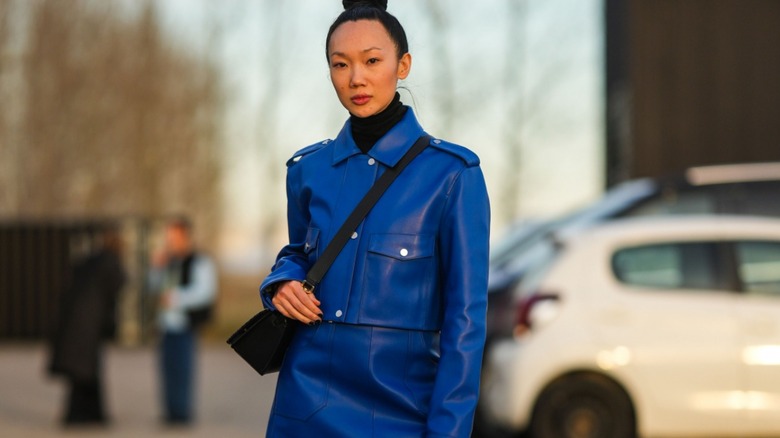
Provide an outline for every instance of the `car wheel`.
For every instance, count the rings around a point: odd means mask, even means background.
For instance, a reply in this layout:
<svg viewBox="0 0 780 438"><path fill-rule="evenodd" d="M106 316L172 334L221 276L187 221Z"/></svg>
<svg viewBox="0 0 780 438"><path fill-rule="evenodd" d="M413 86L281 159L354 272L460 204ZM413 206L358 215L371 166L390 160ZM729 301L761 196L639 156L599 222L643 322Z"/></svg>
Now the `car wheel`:
<svg viewBox="0 0 780 438"><path fill-rule="evenodd" d="M579 374L563 377L553 382L544 390L537 401L531 420L530 435L534 438L634 438L636 434L634 412L630 399L624 390L614 382L602 376L591 374Z"/></svg>
<svg viewBox="0 0 780 438"><path fill-rule="evenodd" d="M519 435L510 431L491 422L483 411L483 409L478 404L475 414L471 438L519 438Z"/></svg>

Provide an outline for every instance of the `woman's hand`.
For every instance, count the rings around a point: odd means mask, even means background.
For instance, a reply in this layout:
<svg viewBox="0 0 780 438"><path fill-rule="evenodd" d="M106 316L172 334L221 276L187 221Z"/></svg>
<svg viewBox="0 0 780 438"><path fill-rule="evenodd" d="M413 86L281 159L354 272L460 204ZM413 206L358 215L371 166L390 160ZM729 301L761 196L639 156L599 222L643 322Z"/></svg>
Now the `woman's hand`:
<svg viewBox="0 0 780 438"><path fill-rule="evenodd" d="M279 286L272 300L274 305L280 313L289 318L294 319L306 324L310 324L322 321L322 312L319 307L321 303L313 294L306 292L303 288L301 283L297 281L289 281Z"/></svg>

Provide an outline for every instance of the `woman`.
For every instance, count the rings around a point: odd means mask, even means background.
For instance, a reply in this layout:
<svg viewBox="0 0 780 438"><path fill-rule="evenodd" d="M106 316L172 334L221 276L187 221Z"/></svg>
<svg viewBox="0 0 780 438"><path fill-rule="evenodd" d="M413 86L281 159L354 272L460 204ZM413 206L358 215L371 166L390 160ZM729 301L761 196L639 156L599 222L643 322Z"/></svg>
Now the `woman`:
<svg viewBox="0 0 780 438"><path fill-rule="evenodd" d="M396 89L399 80L407 78L412 64L405 33L399 22L385 10L386 2L344 2L346 10L333 22L326 40L326 52L335 93L351 115L336 139L301 149L288 163L287 181L289 244L282 249L272 270L259 289L265 305L301 322L281 369L267 433L267 437L298 437L315 433L323 437L469 437L478 393L485 326L489 221L489 207L485 184L477 156L467 149L436 139L404 170L371 211L339 255L313 295L302 290L301 281L334 234L381 173L396 163L424 132L411 109L401 104Z"/></svg>

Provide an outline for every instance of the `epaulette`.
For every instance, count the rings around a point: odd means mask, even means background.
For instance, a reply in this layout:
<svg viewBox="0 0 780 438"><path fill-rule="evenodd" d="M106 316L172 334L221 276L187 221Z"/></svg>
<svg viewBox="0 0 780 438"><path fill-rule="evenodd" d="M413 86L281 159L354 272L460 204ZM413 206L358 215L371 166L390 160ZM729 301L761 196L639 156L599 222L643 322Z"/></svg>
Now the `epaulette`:
<svg viewBox="0 0 780 438"><path fill-rule="evenodd" d="M301 149L293 154L293 156L287 161L286 165L289 167L301 160L305 156L325 147L333 140L327 139L320 142L311 145Z"/></svg>
<svg viewBox="0 0 780 438"><path fill-rule="evenodd" d="M476 166L480 164L480 160L478 156L468 148L439 139L432 139L429 146L431 146L456 156L460 158L470 167Z"/></svg>

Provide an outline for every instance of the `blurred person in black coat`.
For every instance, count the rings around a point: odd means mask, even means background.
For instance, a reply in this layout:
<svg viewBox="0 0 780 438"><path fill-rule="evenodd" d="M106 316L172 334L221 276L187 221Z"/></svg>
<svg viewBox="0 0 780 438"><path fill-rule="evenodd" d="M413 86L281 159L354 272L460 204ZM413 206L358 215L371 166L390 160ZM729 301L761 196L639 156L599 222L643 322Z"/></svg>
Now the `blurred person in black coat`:
<svg viewBox="0 0 780 438"><path fill-rule="evenodd" d="M100 248L73 267L70 286L65 289L60 302L58 323L52 340L49 370L51 374L64 377L70 384L63 421L65 425L105 425L108 420L103 404L102 373L102 348L104 341L114 337L116 325L116 303L118 294L127 279L121 260L122 242L119 233L114 229L103 232Z"/></svg>

